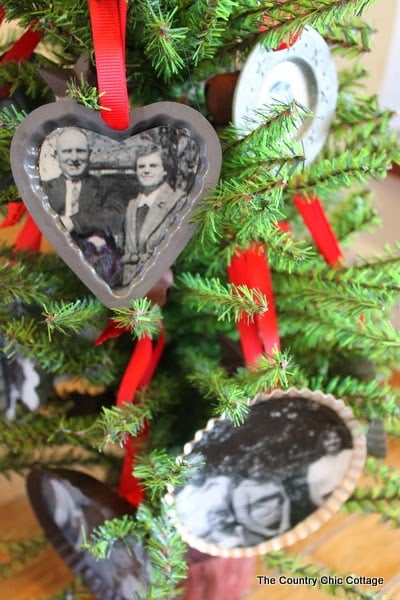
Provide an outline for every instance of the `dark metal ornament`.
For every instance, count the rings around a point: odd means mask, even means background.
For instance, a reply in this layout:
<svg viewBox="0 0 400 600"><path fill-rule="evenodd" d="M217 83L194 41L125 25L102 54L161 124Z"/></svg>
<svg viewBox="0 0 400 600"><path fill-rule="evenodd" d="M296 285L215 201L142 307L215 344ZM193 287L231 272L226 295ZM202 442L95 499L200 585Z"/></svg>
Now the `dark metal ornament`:
<svg viewBox="0 0 400 600"><path fill-rule="evenodd" d="M84 541L84 535L88 539L92 531L106 520L134 514L134 508L101 482L84 473L65 469L34 469L29 474L26 482L29 499L38 520L55 549L76 575L80 575L87 586L98 600L129 600L137 593L143 594L147 588L149 577L149 564L147 555L142 543L132 537L127 539L125 545L120 542L114 544L108 559L97 560L87 551L82 549L81 545Z"/></svg>
<svg viewBox="0 0 400 600"><path fill-rule="evenodd" d="M49 87L57 98L64 98L68 96L67 91L71 83L80 86L85 83L95 87L97 82L96 74L90 63L89 55L84 53L78 59L72 67L56 67L38 68L38 73L44 81Z"/></svg>
<svg viewBox="0 0 400 600"><path fill-rule="evenodd" d="M196 227L189 219L205 194L217 183L221 165L221 151L218 138L210 123L199 113L186 105L163 101L131 111L131 126L123 131L111 130L99 115L68 99L43 106L30 113L16 131L11 148L12 172L21 196L41 231L67 264L99 299L109 307L126 306L132 298L145 296L161 278L187 244ZM139 175L134 169L136 159L140 156L144 146L162 157L162 181L152 187L141 182ZM66 132L87 155L66 167L60 158L66 144L61 145L60 137ZM71 184L68 192L65 179L80 180L79 186ZM133 238L135 249L127 245L127 238ZM147 207L145 195L150 197Z"/></svg>
<svg viewBox="0 0 400 600"><path fill-rule="evenodd" d="M374 419L370 424L366 435L367 443L367 451L369 455L374 456L378 458L385 458L387 454L387 434L385 430L383 421L380 419Z"/></svg>

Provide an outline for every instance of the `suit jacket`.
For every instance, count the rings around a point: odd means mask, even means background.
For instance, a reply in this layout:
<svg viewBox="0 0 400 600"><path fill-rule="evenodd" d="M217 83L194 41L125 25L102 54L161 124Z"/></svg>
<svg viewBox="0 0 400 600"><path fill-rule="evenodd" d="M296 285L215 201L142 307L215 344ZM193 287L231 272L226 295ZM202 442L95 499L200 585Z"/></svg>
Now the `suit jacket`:
<svg viewBox="0 0 400 600"><path fill-rule="evenodd" d="M129 202L126 215L125 232L125 251L126 255L134 255L151 254L154 250L168 234L168 230L178 218L177 214L183 207L187 200L185 193L181 190L174 191L165 181L158 189L156 197L151 206L147 211L142 211L143 207L137 207L137 198L133 199ZM141 223L137 222L140 218Z"/></svg>
<svg viewBox="0 0 400 600"><path fill-rule="evenodd" d="M79 198L79 209L77 213L71 217L74 227L74 232L78 235L86 236L103 230L102 203L102 197L100 181L97 177L88 174L81 179L81 188ZM48 198L50 206L60 216L64 215L65 209L66 184L64 176L60 175L58 178L43 182L43 188Z"/></svg>

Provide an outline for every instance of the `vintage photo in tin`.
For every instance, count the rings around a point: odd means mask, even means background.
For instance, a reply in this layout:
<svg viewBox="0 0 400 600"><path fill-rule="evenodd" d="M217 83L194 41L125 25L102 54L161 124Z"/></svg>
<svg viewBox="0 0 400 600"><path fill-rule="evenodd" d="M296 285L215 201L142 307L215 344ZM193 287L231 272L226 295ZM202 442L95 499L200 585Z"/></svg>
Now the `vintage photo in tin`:
<svg viewBox="0 0 400 600"><path fill-rule="evenodd" d="M80 127L72 126L55 129L46 137L40 149L39 164L40 179L43 189L45 206L56 213L65 232L81 251L85 259L100 277L113 289L129 286L135 279L143 276L147 268L166 244L189 207L188 195L194 184L199 165L199 146L185 131L178 128L166 126L157 127L120 142Z"/></svg>
<svg viewBox="0 0 400 600"><path fill-rule="evenodd" d="M342 482L349 465L352 452L352 434L335 411L311 399L288 397L259 402L253 405L243 425L235 428L229 420L217 420L212 428L204 431L200 440L195 442L185 460L191 465L186 486L175 491L175 505L178 517L185 530L191 535L224 548L250 547L260 544L289 530L316 510Z"/></svg>
<svg viewBox="0 0 400 600"><path fill-rule="evenodd" d="M73 548L79 553L83 552L81 545L89 539L92 531L106 520L112 517L109 509L95 502L78 487L63 477L54 473L45 472L42 480L41 491L46 504L46 509L68 543ZM143 545L131 536L122 541L115 543L107 558L103 560L98 560L87 551L84 553L86 566L86 572L90 570L100 577L106 586L115 593L115 598L126 600L131 600L135 593L141 592L141 596L147 587L149 578L149 561Z"/></svg>

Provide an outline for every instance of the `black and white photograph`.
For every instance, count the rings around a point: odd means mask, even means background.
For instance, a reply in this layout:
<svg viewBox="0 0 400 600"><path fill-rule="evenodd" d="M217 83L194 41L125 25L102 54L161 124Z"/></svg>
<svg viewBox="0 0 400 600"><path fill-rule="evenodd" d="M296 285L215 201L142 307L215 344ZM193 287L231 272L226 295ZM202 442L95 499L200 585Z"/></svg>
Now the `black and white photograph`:
<svg viewBox="0 0 400 600"><path fill-rule="evenodd" d="M23 415L24 411L28 410L33 412L37 410L39 406L45 403L52 387L53 378L51 374L47 373L29 358L18 355L10 359L0 352L0 415L5 417L7 420L12 421Z"/></svg>
<svg viewBox="0 0 400 600"><path fill-rule="evenodd" d="M117 600L130 600L144 596L149 582L149 560L144 545L132 536L114 543L107 558L98 561L89 551L82 549L82 544L88 540L93 529L120 515L121 510L116 499L105 485L84 473L65 470L48 470L31 471L28 480L28 492L35 511L50 540L73 570L82 575L89 588L96 589L96 596Z"/></svg>
<svg viewBox="0 0 400 600"><path fill-rule="evenodd" d="M81 252L84 258L98 276L113 289L123 289L139 278L143 277L149 265L153 264L158 255L168 244L169 239L190 207L188 196L194 184L199 165L199 146L183 129L166 125L153 128L122 141L117 141L84 128L76 126L58 128L46 136L40 149L39 160L40 181L43 189L45 207L58 215L61 228Z"/></svg>
<svg viewBox="0 0 400 600"><path fill-rule="evenodd" d="M225 549L246 548L257 546L290 530L320 508L341 485L349 469L354 451L352 431L337 411L324 404L299 394L258 401L251 405L250 412L241 426L236 427L227 419L214 419L206 429L196 435L195 442L188 444L190 450L182 458L190 466L186 485L182 488L174 490L174 500L177 517L182 529L190 536L190 544L196 538L214 546Z"/></svg>

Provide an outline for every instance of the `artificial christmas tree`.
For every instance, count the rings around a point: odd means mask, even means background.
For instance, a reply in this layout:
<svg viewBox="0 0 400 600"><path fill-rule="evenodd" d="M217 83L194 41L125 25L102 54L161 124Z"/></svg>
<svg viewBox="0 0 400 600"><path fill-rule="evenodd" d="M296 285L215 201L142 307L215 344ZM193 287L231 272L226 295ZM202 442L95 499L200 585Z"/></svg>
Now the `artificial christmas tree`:
<svg viewBox="0 0 400 600"><path fill-rule="evenodd" d="M6 226L24 216L20 192L33 211L13 248L2 247L2 295L0 309L4 361L16 355L35 361L48 375L73 377L98 386L102 393L91 414L84 414L87 395L60 397L56 386L44 404L32 413L21 409L13 421L1 421L2 471L26 472L35 466L58 468L103 465L108 487L117 489L138 511L99 527L76 554L104 558L133 535L147 551L147 588L135 590L147 599L185 594L186 561L189 557L188 599L219 597L226 572L242 568L243 580L223 589L231 600L247 585L249 563L242 558L227 560L189 554L179 535L174 514L165 498L169 485L179 490L191 481L193 465L174 459L210 417L224 414L240 431L256 395L276 388L321 390L345 401L358 420L358 431L381 419L389 433L398 435L398 406L394 392L385 381L390 369L398 365L400 336L390 322L390 309L397 300L400 259L389 253L383 259L346 266L340 248L356 232L376 222L368 188L370 178L381 179L399 158L398 141L389 131L390 114L359 89L365 74L358 66L340 73L336 111L318 112L324 98L336 98L336 81L323 76L326 63L319 60L320 47L297 51L310 30L325 39L332 52L353 56L369 49L371 30L360 15L373 1L275 0L264 2L137 2L128 6L112 1L36 3L4 1L4 16L30 27L28 41L3 53L0 86L11 105L1 111L1 197ZM98 111L110 130L126 130L129 124L129 101L138 113L147 104L168 101L181 105L182 119L175 115L166 123L152 113L153 134L134 124L142 142L162 142L169 155L168 185L175 191L188 181L186 174L196 154L181 136L165 128L187 129L187 105L207 118L218 133L223 156L221 176L199 184L199 173L219 170L217 150L209 151L201 135L196 138L203 168L193 171L195 190L202 189L201 202L190 218L197 231L173 264L174 283L165 299L145 284L139 292L110 310L94 297L57 255L37 253L41 236L35 226L51 215L58 227L76 214L53 210L40 168L44 136L23 128L25 115L15 95L22 94L27 112L45 106L66 90L90 111ZM397 524L398 476L369 460L368 469L380 478L378 486L357 492L347 506L363 512L372 508ZM232 103L240 102L238 70L244 73L257 43L267 50L273 65L247 93L250 101L245 127L231 125ZM128 205L138 192L110 177L100 203L89 217L110 225L109 209L116 188L121 222L116 233L129 238ZM155 240L150 249L142 241L135 264L147 253L143 274L159 262L165 271L169 229L160 236L154 227L144 241ZM238 461L237 475L255 466L257 445L239 441L237 453L221 466L234 474L232 463ZM306 441L288 450L304 457L296 466L303 488L318 451ZM59 108L49 110L51 126L46 125L46 135L66 126L89 130L88 121L68 122ZM268 548L267 563L300 574L307 570ZM75 238L66 236L59 249L82 254L86 274L93 265ZM134 167L117 158L117 178L139 183ZM97 72L97 90L88 69L77 68L83 53L94 48L91 67ZM13 167L20 190L10 183L9 150L15 134ZM284 493L293 514L300 512L295 488ZM174 236L183 217L163 217ZM29 201L33 193L42 199L37 214ZM115 287L105 277L90 290ZM199 592L199 577L215 581ZM56 504L52 514L57 525L63 522ZM251 96L267 90L260 106ZM309 427L316 439L326 426ZM368 376L359 376L359 365L368 365ZM116 244L113 254L129 263ZM289 544L293 517L285 526ZM98 164L110 170L111 160ZM323 118L323 129L312 126ZM28 184L18 176L28 172ZM111 62L111 84L106 72ZM224 506L226 523L232 519ZM311 158L310 147L320 152ZM346 585L348 595L358 593ZM235 548L249 548L235 541ZM42 75L52 88L44 87Z"/></svg>

